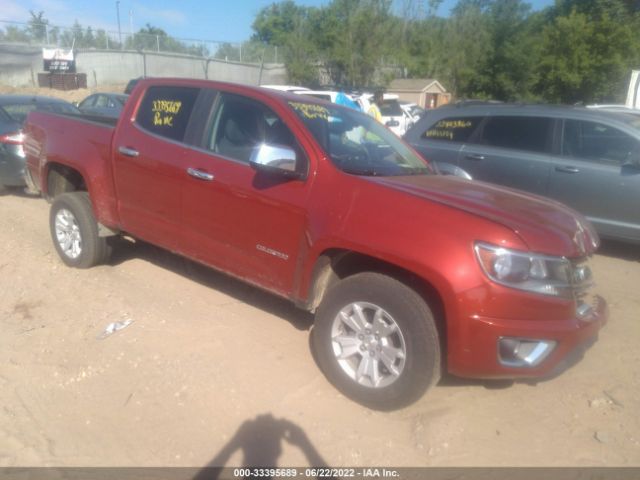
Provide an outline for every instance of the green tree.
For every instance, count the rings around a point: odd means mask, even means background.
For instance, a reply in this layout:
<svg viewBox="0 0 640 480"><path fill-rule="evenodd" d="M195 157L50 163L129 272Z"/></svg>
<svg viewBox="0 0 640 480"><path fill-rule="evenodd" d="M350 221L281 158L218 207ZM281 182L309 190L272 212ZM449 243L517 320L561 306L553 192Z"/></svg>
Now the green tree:
<svg viewBox="0 0 640 480"><path fill-rule="evenodd" d="M45 43L47 40L47 30L49 22L44 15L44 11L35 12L32 10L29 11L30 17L26 29L25 33L29 36L31 40L41 43Z"/></svg>
<svg viewBox="0 0 640 480"><path fill-rule="evenodd" d="M252 40L272 45L285 45L290 35L299 23L300 18L304 17L306 13L306 8L297 6L293 0L286 0L279 3L275 3L262 9L257 15L252 25L253 30L255 31Z"/></svg>
<svg viewBox="0 0 640 480"><path fill-rule="evenodd" d="M495 0L488 6L487 13L489 23L491 50L482 69L479 73L479 88L486 97L507 101L522 100L531 96L530 92L536 80L535 70L539 57L539 46L541 39L541 24L539 15L531 16L530 5L520 0Z"/></svg>
<svg viewBox="0 0 640 480"><path fill-rule="evenodd" d="M29 33L24 30L12 25L8 25L3 32L0 32L0 40L8 42L25 43L29 43L32 38Z"/></svg>
<svg viewBox="0 0 640 480"><path fill-rule="evenodd" d="M566 103L619 102L623 100L630 70L640 58L640 47L637 34L637 19L620 17L619 7L623 2L607 2L612 11L602 8L596 11L595 7L601 8L605 2L594 1L595 9L587 9L583 14L575 8L567 15L556 16L551 23L544 28L541 60L539 64L539 80L537 88L542 96L551 101Z"/></svg>
<svg viewBox="0 0 640 480"><path fill-rule="evenodd" d="M492 54L490 25L487 17L483 12L484 6L477 2L467 1L465 8L456 7L452 16L445 25L443 36L447 43L446 48L447 55L440 70L444 76L448 88L458 97L483 97L482 80L479 74L487 63Z"/></svg>
<svg viewBox="0 0 640 480"><path fill-rule="evenodd" d="M209 52L204 45L188 45L168 35L163 29L150 25L148 22L145 27L141 28L134 36L127 39L125 43L125 48L130 49L151 51L170 52L194 55L199 56L208 56Z"/></svg>
<svg viewBox="0 0 640 480"><path fill-rule="evenodd" d="M310 85L317 82L317 68L318 46L323 40L316 32L318 19L317 9L297 6L293 1L287 0L263 8L258 14L252 26L255 32L252 38L253 42L272 47L280 47L290 82L294 83Z"/></svg>

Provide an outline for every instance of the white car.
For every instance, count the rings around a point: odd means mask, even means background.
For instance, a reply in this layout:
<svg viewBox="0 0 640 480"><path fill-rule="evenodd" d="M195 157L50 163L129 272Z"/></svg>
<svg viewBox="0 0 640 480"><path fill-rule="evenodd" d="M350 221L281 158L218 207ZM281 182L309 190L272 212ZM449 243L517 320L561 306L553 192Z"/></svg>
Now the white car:
<svg viewBox="0 0 640 480"><path fill-rule="evenodd" d="M425 109L421 107L415 103L404 101L399 101L400 105L403 110L408 117L410 123L407 127L407 130L412 125L418 121L425 112Z"/></svg>
<svg viewBox="0 0 640 480"><path fill-rule="evenodd" d="M382 120L385 125L398 136L403 136L411 123L410 118L402 109L398 100L398 95L385 93L383 96L383 104L380 109L382 116ZM361 108L364 112L368 112L370 106L373 98L373 94L365 93L356 99Z"/></svg>
<svg viewBox="0 0 640 480"><path fill-rule="evenodd" d="M286 85L261 85L262 88L264 88L281 91L295 93L305 91L309 91L311 90L305 87Z"/></svg>

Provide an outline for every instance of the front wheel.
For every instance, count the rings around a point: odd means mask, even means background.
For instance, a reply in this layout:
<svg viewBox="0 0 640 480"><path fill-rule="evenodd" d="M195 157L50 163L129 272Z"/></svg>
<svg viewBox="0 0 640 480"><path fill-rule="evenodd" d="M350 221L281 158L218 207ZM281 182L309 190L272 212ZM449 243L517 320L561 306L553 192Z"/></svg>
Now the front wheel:
<svg viewBox="0 0 640 480"><path fill-rule="evenodd" d="M418 293L404 284L386 275L367 272L351 276L334 285L326 295L319 308L313 334L313 346L320 366L327 377L339 390L352 399L371 408L385 410L399 408L415 401L432 385L436 383L440 376L441 353L438 333L433 315L427 304Z"/></svg>
<svg viewBox="0 0 640 480"><path fill-rule="evenodd" d="M77 268L88 268L106 262L111 251L106 238L99 236L97 222L93 214L90 199L87 192L73 192L59 195L54 199L50 213L50 230L54 245L60 257L66 265Z"/></svg>

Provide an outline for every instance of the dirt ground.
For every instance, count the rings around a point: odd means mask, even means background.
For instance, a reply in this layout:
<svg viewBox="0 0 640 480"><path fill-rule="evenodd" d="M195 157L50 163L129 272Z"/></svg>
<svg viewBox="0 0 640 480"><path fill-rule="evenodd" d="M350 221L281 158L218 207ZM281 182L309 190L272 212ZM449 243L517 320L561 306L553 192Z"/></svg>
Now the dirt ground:
<svg viewBox="0 0 640 480"><path fill-rule="evenodd" d="M610 302L611 320L581 362L557 378L536 384L499 385L447 378L413 406L391 413L372 412L346 399L327 382L315 364L309 348L310 317L284 301L149 245L124 243L118 247L110 264L84 271L66 268L56 256L48 231L48 205L44 200L14 192L0 197L0 461L0 466L202 466L212 462L226 466L261 461L282 466L305 466L320 459L333 466L640 466L640 355L637 342L640 338L640 248L607 243L592 264L600 293ZM129 320L133 323L105 338L100 337L109 323Z"/></svg>
<svg viewBox="0 0 640 480"><path fill-rule="evenodd" d="M109 264L84 271L66 268L56 255L48 231L48 203L14 191L0 198L0 466L182 466L266 464L303 467L321 460L331 466L640 466L640 292L640 247L606 243L592 263L598 291L609 301L610 322L581 362L557 378L535 384L516 383L510 386L447 377L416 404L392 413L372 412L346 399L325 380L312 358L308 341L312 318L284 301L147 244L121 243ZM96 91L123 91L124 84L66 92L47 89L0 87L0 93L34 93L78 101ZM102 334L109 323L130 321L130 325L102 339Z"/></svg>

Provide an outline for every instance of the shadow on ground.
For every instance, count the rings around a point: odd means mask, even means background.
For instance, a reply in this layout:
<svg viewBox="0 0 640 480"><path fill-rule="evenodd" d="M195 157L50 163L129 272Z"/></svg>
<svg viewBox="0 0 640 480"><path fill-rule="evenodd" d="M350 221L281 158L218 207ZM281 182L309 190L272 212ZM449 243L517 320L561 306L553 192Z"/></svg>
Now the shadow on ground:
<svg viewBox="0 0 640 480"><path fill-rule="evenodd" d="M289 420L275 418L269 413L244 422L228 442L200 472L195 476L193 480L217 480L222 472L220 468L226 466L234 453L238 451L242 452L242 467L247 469L274 468L278 467L278 460L282 454L283 448L283 442L299 449L304 455L310 467L326 468L327 464L316 449L302 428ZM255 475L266 478L272 478L266 471L264 475Z"/></svg>
<svg viewBox="0 0 640 480"><path fill-rule="evenodd" d="M640 262L640 245L611 240L603 240L597 253L604 256L630 261Z"/></svg>
<svg viewBox="0 0 640 480"><path fill-rule="evenodd" d="M0 186L0 196L9 195L17 197L33 199L41 199L40 193L32 193L27 190L26 187L2 186Z"/></svg>
<svg viewBox="0 0 640 480"><path fill-rule="evenodd" d="M270 313L287 321L298 330L309 330L313 323L313 315L294 306L291 302L227 275L168 251L141 241L134 241L115 237L111 239L114 247L112 256L109 265L115 266L134 259L141 259L191 280L230 296L235 299Z"/></svg>

